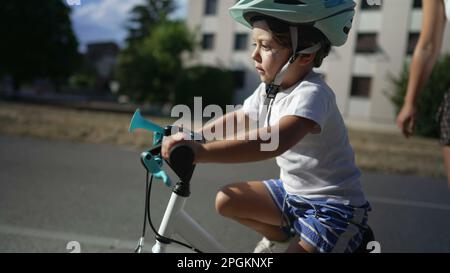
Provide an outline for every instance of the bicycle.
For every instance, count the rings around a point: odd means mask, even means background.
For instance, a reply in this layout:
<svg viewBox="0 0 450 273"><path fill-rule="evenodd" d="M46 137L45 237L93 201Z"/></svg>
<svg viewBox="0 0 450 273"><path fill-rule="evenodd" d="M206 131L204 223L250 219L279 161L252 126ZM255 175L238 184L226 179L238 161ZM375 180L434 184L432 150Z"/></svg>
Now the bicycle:
<svg viewBox="0 0 450 273"><path fill-rule="evenodd" d="M196 141L205 142L202 138L194 133L180 127L170 125L163 128L143 118L138 108L132 118L129 130L131 134L137 129L144 129L154 132L153 142L153 146L147 151L142 152L140 156L141 162L147 171L146 182L146 194L144 222L142 235L135 250L136 253L140 253L143 249L145 237L147 219L155 235L156 241L152 248L152 253L165 253L169 244L174 243L178 244L192 251L199 253L228 253L230 252L184 210L185 205L190 196L190 182L196 166L193 162L194 160L194 153L191 148L185 145L177 145L170 150L169 160L165 160L161 157L161 145L164 136L169 136L174 132L184 132L189 134ZM171 188L172 193L164 214L162 221L158 230L156 230L151 221L150 208L151 190L154 177L161 179L167 187ZM370 242L374 241L373 231L369 228L364 235L363 241L356 253L364 253L369 251L366 248ZM173 171L180 180L174 186L170 178L165 171L161 169L163 165L163 160ZM184 239L187 243L181 242L172 238L176 234ZM149 180L149 173L152 174Z"/></svg>

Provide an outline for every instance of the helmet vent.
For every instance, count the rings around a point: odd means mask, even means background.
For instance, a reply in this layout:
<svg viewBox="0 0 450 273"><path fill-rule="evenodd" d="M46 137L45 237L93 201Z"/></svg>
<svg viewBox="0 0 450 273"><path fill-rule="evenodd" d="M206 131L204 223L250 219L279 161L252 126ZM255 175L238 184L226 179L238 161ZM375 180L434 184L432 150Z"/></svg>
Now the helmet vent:
<svg viewBox="0 0 450 273"><path fill-rule="evenodd" d="M274 0L274 3L290 5L306 5L303 1L297 0Z"/></svg>
<svg viewBox="0 0 450 273"><path fill-rule="evenodd" d="M348 35L351 29L352 28L350 28L346 26L343 28L344 33Z"/></svg>

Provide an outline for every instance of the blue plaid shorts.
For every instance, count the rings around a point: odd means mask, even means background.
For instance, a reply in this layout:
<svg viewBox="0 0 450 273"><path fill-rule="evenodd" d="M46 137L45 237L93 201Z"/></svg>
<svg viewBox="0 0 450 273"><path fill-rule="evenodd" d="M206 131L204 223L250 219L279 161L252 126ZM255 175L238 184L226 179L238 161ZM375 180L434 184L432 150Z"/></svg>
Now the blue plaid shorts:
<svg viewBox="0 0 450 273"><path fill-rule="evenodd" d="M283 231L290 237L297 236L314 247L321 253L340 252L340 253L353 252L359 247L362 241L364 232L367 228L368 213L371 209L369 202L361 207L355 207L328 200L328 198L312 199L304 198L300 196L287 194L283 186L282 180L265 180L263 182L269 191L276 204L283 213L284 220L289 225L282 227Z"/></svg>

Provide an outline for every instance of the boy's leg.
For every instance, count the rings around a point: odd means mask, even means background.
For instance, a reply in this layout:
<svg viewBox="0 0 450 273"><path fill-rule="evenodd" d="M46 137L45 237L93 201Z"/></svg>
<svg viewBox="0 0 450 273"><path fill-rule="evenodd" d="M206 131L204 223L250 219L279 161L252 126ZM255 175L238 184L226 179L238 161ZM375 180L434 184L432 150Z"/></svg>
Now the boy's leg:
<svg viewBox="0 0 450 273"><path fill-rule="evenodd" d="M216 210L222 215L232 219L258 232L271 241L286 241L290 238L282 231L280 227L282 219L281 211L273 199L266 186L262 181L253 181L251 182L246 182L229 185L221 189L217 195L216 200ZM306 241L302 240L297 236L290 244L286 252L295 253L314 253L318 251L316 248ZM283 223L284 227L287 224Z"/></svg>
<svg viewBox="0 0 450 273"><path fill-rule="evenodd" d="M286 249L286 253L315 253L318 251L314 247L302 240L301 242L298 237L297 235L294 240L292 240L287 250Z"/></svg>
<svg viewBox="0 0 450 273"><path fill-rule="evenodd" d="M278 226L266 224L258 221L240 218L234 217L228 217L250 228L259 233L265 237L270 241L283 242L287 241L289 239L286 234L284 234L281 230L279 224Z"/></svg>
<svg viewBox="0 0 450 273"><path fill-rule="evenodd" d="M262 181L251 181L247 182L238 183L226 186L220 190L216 197L216 209L219 214L232 219L258 232L270 240L277 241L285 241L289 238L283 232L280 227L282 219L282 215L280 210L275 203L266 187Z"/></svg>

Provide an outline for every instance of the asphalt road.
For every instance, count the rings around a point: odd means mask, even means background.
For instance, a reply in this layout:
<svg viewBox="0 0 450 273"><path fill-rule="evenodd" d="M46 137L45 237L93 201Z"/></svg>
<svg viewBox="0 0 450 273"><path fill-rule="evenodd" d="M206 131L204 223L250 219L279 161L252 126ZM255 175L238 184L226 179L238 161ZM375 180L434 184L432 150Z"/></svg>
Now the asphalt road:
<svg viewBox="0 0 450 273"><path fill-rule="evenodd" d="M96 145L0 136L0 252L70 252L66 247L70 241L79 241L82 252L132 252L140 235L142 227L144 203L145 173L139 162L140 150L133 148L121 148L105 145ZM450 193L444 180L419 177L364 173L362 179L363 186L373 208L369 221L381 246L381 252L450 252ZM187 204L186 210L215 236L227 248L235 252L249 252L260 238L257 234L216 214L214 208L215 194L220 187L231 182L277 177L278 169L272 160L260 163L228 165L209 164L197 166L192 185L192 197ZM153 220L158 226L171 191L160 183L156 183L153 191L151 204ZM145 251L149 251L153 241L152 234L148 231Z"/></svg>

